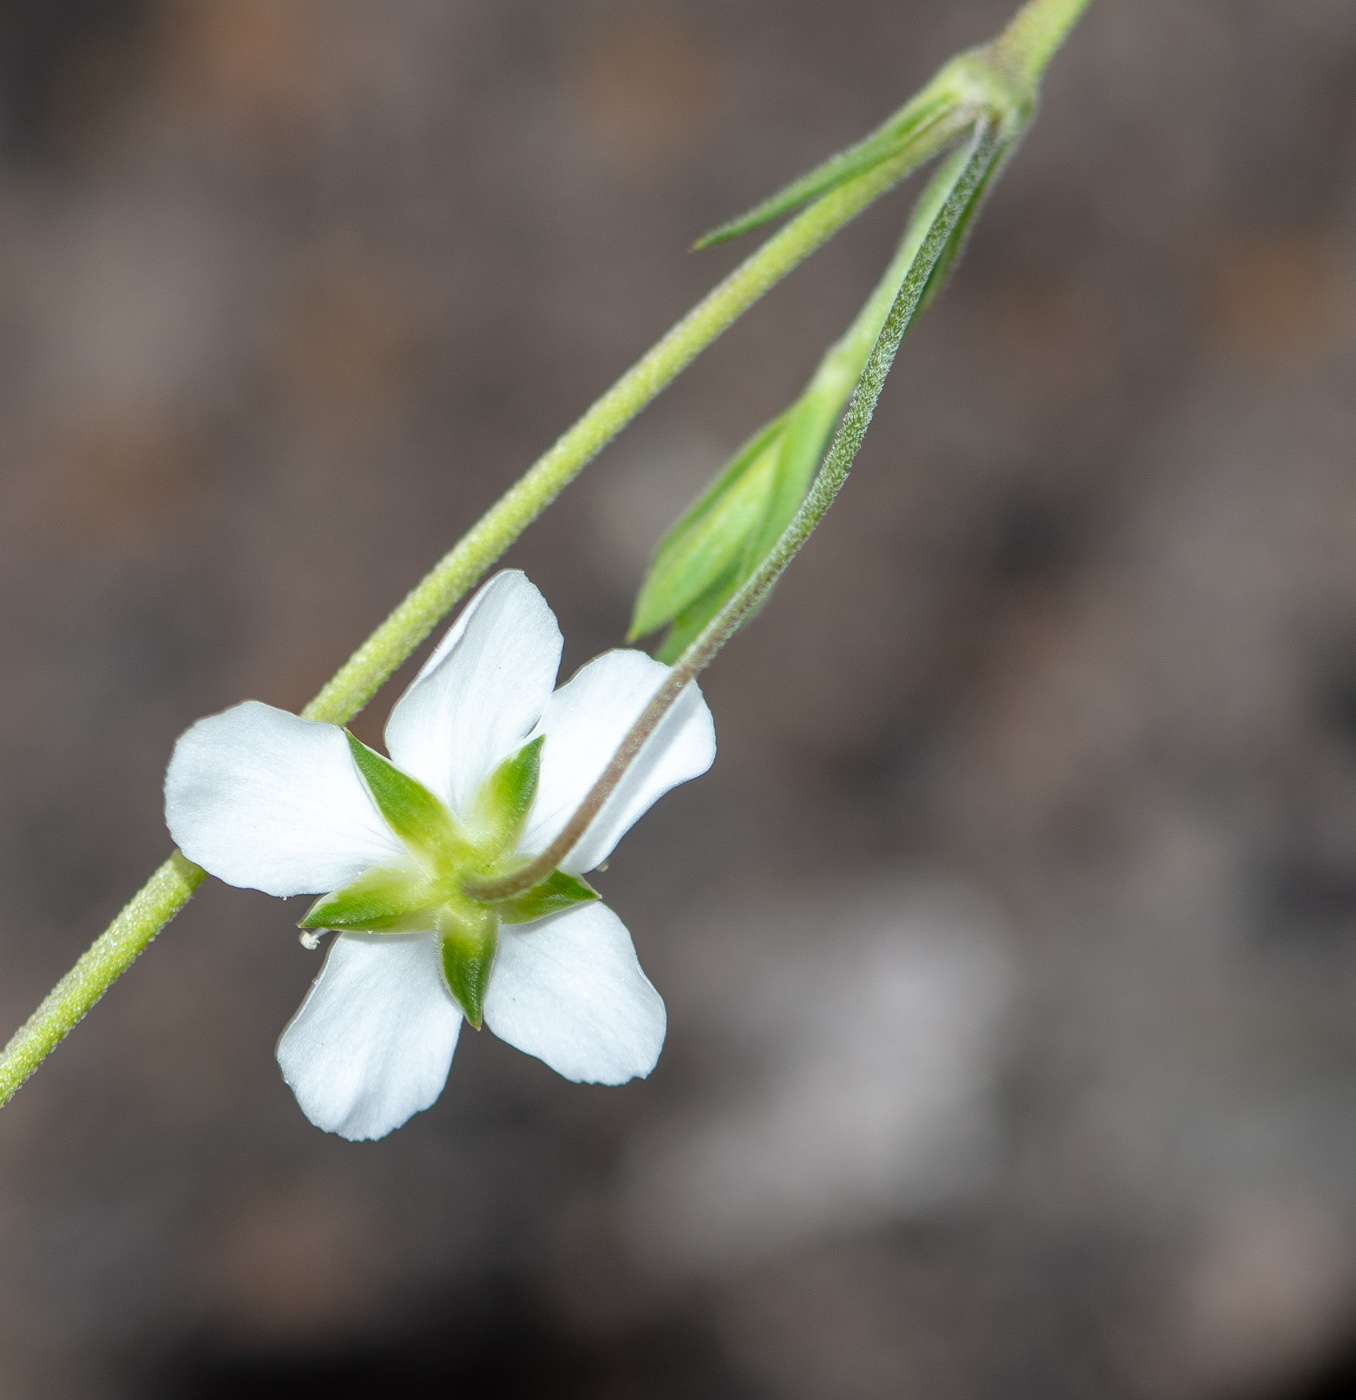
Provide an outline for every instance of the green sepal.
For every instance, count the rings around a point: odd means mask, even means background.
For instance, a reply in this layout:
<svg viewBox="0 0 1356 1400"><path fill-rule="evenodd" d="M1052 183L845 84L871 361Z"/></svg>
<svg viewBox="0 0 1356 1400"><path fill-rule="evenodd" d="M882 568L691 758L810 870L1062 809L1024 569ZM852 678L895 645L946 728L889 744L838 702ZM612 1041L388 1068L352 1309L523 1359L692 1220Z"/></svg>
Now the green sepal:
<svg viewBox="0 0 1356 1400"><path fill-rule="evenodd" d="M545 881L522 894L500 902L493 906L500 919L507 924L517 924L531 922L571 907L582 902L596 900L600 897L587 882L556 869Z"/></svg>
<svg viewBox="0 0 1356 1400"><path fill-rule="evenodd" d="M480 907L454 911L449 908L444 910L437 929L441 934L442 968L446 984L472 1026L479 1030L483 1022L483 1008L497 946L498 920L492 911Z"/></svg>
<svg viewBox="0 0 1356 1400"><path fill-rule="evenodd" d="M471 822L477 842L496 854L515 846L524 827L537 791L544 735L530 742L501 764L483 785L477 795Z"/></svg>
<svg viewBox="0 0 1356 1400"><path fill-rule="evenodd" d="M388 824L408 845L427 856L444 856L450 852L466 849L467 843L454 818L442 801L423 785L357 739L346 730L346 735L356 766L381 814Z"/></svg>
<svg viewBox="0 0 1356 1400"><path fill-rule="evenodd" d="M414 868L387 867L373 870L345 888L318 899L298 925L302 929L337 929L374 932L403 932L428 931L436 926L436 906L442 901L438 888L425 871Z"/></svg>
<svg viewBox="0 0 1356 1400"><path fill-rule="evenodd" d="M823 390L815 381L786 415L786 427L780 446L768 504L758 531L750 536L743 554L737 582L742 583L760 564L779 539L799 508L820 466L845 404L845 395Z"/></svg>

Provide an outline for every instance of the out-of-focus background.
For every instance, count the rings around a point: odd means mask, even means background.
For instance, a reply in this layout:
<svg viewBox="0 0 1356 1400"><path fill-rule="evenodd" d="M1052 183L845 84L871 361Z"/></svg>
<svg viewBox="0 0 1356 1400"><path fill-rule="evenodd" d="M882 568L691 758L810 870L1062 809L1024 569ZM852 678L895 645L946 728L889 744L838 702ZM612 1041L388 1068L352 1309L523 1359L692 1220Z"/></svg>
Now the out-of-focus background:
<svg viewBox="0 0 1356 1400"><path fill-rule="evenodd" d="M764 612L707 675L722 751L713 772L657 806L600 879L670 1008L669 1044L652 1079L616 1091L574 1086L487 1035L465 1035L441 1101L383 1143L353 1146L310 1127L279 1078L272 1045L319 965L294 934L301 907L212 883L0 1117L0 1394L11 1400L357 1395L789 1400L1322 1400L1356 1391L1356 70L1356 9L1346 0L1098 0L1049 75L1043 116L991 203L960 274L905 347L849 490ZM686 252L692 238L876 124L954 51L999 29L1009 0L401 0L6 0L0 14L0 1034L8 1034L166 852L159 781L174 739L193 719L249 696L296 708L501 489L744 251ZM876 207L709 351L511 552L561 615L568 670L620 639L647 554L664 526L740 441L792 397L882 268L908 209L904 192ZM375 743L401 677L357 727Z"/></svg>

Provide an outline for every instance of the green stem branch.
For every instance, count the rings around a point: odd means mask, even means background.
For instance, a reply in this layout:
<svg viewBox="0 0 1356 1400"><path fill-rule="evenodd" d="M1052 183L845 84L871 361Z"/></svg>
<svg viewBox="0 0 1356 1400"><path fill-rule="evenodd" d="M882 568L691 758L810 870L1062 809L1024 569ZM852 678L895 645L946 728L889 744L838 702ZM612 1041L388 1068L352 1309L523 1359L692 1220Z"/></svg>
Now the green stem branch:
<svg viewBox="0 0 1356 1400"><path fill-rule="evenodd" d="M585 413L419 583L302 712L306 717L343 725L353 718L455 604L600 450L695 357L772 286L934 150L909 147L835 186L798 215L733 272ZM673 702L761 600L819 520L845 479L896 348L926 289L922 252L896 300L825 463L799 511L764 564L728 602L679 661L599 783L562 838L582 820L573 845ZM0 1054L0 1106L5 1102L187 902L205 874L176 850L59 983ZM992 49L993 62L1032 87L1088 0L1030 0ZM946 246L940 218L924 245L929 273ZM942 215L956 220L954 192ZM973 158L964 178L978 178Z"/></svg>
<svg viewBox="0 0 1356 1400"><path fill-rule="evenodd" d="M767 241L727 277L598 400L422 579L302 711L305 717L343 725L350 721L447 613L603 447L698 355L769 289L908 172L917 157L906 154L861 174L827 193ZM57 985L0 1054L0 1105L4 1104L191 897L206 873L175 851Z"/></svg>

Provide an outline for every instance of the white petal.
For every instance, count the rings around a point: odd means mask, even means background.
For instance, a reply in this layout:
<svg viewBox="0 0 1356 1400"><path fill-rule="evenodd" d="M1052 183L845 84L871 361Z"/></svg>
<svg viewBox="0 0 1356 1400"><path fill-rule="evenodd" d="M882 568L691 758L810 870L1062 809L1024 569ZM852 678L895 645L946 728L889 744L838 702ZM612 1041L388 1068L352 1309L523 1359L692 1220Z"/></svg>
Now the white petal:
<svg viewBox="0 0 1356 1400"><path fill-rule="evenodd" d="M445 1084L463 1017L442 978L440 938L425 934L409 936L345 934L335 937L320 974L278 1043L277 1059L306 1116L317 1126L352 1140L380 1138L435 1101Z"/></svg>
<svg viewBox="0 0 1356 1400"><path fill-rule="evenodd" d="M480 589L392 711L384 736L393 762L425 784L457 813L463 813L484 779L521 744L540 717L555 680L563 642L554 616L539 592L520 571L502 571Z"/></svg>
<svg viewBox="0 0 1356 1400"><path fill-rule="evenodd" d="M404 847L379 815L357 772L343 731L334 725L309 721L254 700L195 723L177 742L166 777L166 820L171 834L188 858L228 883L259 889L277 896L332 891L373 867L404 856Z"/></svg>
<svg viewBox="0 0 1356 1400"><path fill-rule="evenodd" d="M657 1060L666 1034L665 1004L640 968L628 931L617 916L602 903L589 903L532 924L503 927L484 1005L485 1023L503 1040L536 1057L570 1080L616 1085L649 1074Z"/></svg>
<svg viewBox="0 0 1356 1400"><path fill-rule="evenodd" d="M550 698L538 729L546 735L537 797L519 848L526 854L539 853L558 834L613 755L628 730L660 686L669 668L636 650L614 650L592 660ZM712 716L695 682L687 687L624 777L622 783L560 867L569 873L582 874L602 862L627 830L665 791L708 770L716 755Z"/></svg>

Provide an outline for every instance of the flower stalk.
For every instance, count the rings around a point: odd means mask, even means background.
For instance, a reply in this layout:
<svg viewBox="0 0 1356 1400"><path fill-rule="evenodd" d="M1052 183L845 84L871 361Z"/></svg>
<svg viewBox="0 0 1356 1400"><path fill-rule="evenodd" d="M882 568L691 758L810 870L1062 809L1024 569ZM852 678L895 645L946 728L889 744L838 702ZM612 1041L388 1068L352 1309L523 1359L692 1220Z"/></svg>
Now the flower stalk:
<svg viewBox="0 0 1356 1400"><path fill-rule="evenodd" d="M968 132L974 133L963 168L897 294L827 456L795 515L760 564L687 648L575 816L547 853L485 897L509 898L541 882L535 872L564 841L564 852L576 843L688 682L703 669L761 601L821 518L844 482L902 335L954 259L985 190L1032 116L1038 79L1089 0L1029 0L998 41L949 62L926 88L872 136L706 241L719 241L809 204L716 287L583 415L431 570L301 712L305 718L343 725L355 716L440 621L598 452L699 354L778 281L901 179ZM176 850L123 909L0 1053L0 1106L4 1103L188 901L206 873Z"/></svg>
<svg viewBox="0 0 1356 1400"><path fill-rule="evenodd" d="M911 149L828 192L767 242L720 283L584 414L427 574L301 712L303 717L343 725L355 717L440 621L589 462L704 349L777 282L931 153ZM45 999L0 1053L0 1107L4 1104L191 897L206 873L175 851Z"/></svg>

